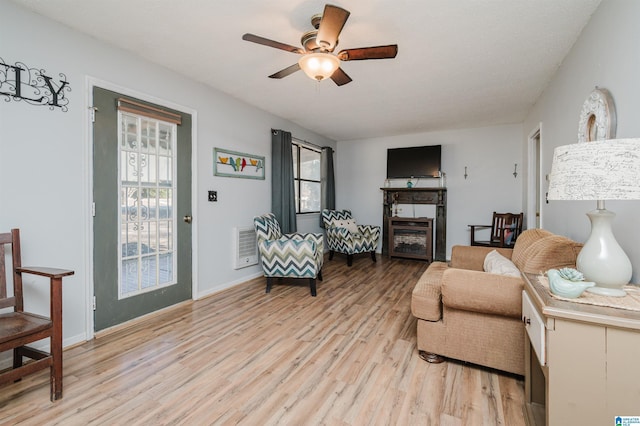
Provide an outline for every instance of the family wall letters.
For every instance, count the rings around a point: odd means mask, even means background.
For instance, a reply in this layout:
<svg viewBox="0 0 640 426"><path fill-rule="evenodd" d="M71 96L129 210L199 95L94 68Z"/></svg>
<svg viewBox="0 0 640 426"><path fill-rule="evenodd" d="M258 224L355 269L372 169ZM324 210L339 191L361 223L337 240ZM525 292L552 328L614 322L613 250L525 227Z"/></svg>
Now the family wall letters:
<svg viewBox="0 0 640 426"><path fill-rule="evenodd" d="M0 56L0 95L6 96L6 100L24 101L32 105L49 106L49 109L59 108L64 112L68 111L68 105L69 101L65 96L65 92L71 91L69 84L66 80L66 76L60 72L59 77L59 81L54 81L50 76L46 75L44 69L31 68L20 62L16 62L15 65L8 65Z"/></svg>

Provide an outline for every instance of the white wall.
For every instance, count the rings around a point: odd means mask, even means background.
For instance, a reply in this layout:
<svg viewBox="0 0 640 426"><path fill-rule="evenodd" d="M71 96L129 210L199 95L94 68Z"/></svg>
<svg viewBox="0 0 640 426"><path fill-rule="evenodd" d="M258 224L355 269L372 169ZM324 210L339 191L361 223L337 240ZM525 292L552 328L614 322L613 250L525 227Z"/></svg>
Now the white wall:
<svg viewBox="0 0 640 426"><path fill-rule="evenodd" d="M521 145L522 125L501 126L425 133L379 138L338 142L336 172L336 207L351 209L358 223L382 225L382 190L386 175L386 156L388 148L442 144L442 169L446 174L446 183L448 196L447 215L447 257L449 259L452 245L469 243L468 224L489 224L493 211L508 212L522 212L521 186L524 175L520 173L513 178L514 164L518 162L518 170L521 170L522 149ZM435 217L435 207L401 205L402 211L399 215L407 217L420 216ZM417 186L438 186L438 180L426 179L419 182ZM405 186L407 181L395 180L392 186ZM466 165L468 177L464 178Z"/></svg>
<svg viewBox="0 0 640 426"><path fill-rule="evenodd" d="M14 101L0 95L0 229L21 228L24 263L63 267L75 270L76 274L64 282L64 333L65 345L84 340L90 320L88 305L92 289L91 251L91 149L87 117L88 81L101 81L152 101L156 101L194 114L194 158L193 167L194 191L193 210L195 237L194 257L197 267L194 277L197 283L197 296L205 295L260 274L259 266L232 270L232 228L236 226L252 226L252 217L270 210L270 128L291 130L294 136L318 145L336 146L334 142L261 110L251 107L212 89L45 19L6 1L1 1L0 8L3 23L0 27L0 57L9 65L21 62L31 67L44 69L47 75L57 78L59 73L65 74L72 90L65 95L70 100L68 113ZM238 179L212 176L213 147L220 147L266 156L266 180ZM47 313L47 290L30 279L25 283L28 302L37 311ZM218 203L208 203L206 199L208 189L218 190ZM313 224L305 223L304 228L309 229Z"/></svg>
<svg viewBox="0 0 640 426"><path fill-rule="evenodd" d="M640 137L640 77L640 49L637 44L640 37L640 2L629 0L604 0L599 7L542 95L524 122L523 129L525 138L541 122L541 166L543 175L550 172L553 151L555 147L576 142L579 116L583 103L595 86L609 90L613 97L617 113L617 138ZM590 223L585 213L596 208L595 202L561 201L552 201L548 204L542 204L542 216L544 228L583 242L587 239L590 231ZM607 201L606 207L617 214L613 227L617 240L631 259L634 271L632 281L637 283L640 278L640 224L638 220L640 201ZM545 193L549 185L546 181L541 191Z"/></svg>

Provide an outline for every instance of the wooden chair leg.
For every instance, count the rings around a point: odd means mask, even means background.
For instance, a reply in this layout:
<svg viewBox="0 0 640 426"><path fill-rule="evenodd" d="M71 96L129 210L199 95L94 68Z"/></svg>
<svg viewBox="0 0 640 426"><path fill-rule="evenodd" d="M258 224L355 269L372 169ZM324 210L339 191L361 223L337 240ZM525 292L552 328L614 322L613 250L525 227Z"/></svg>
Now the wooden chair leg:
<svg viewBox="0 0 640 426"><path fill-rule="evenodd" d="M14 370L22 366L23 364L23 360L22 347L18 347L13 349L13 368ZM18 378L13 382L18 382L22 380L22 378Z"/></svg>
<svg viewBox="0 0 640 426"><path fill-rule="evenodd" d="M371 257L373 262L375 263L377 261L376 257L376 253L375 250L373 251L371 251Z"/></svg>
<svg viewBox="0 0 640 426"><path fill-rule="evenodd" d="M51 287L58 290L51 292L51 314L53 322L53 332L50 340L52 361L51 370L51 392L50 397L52 402L62 398L63 394L63 367L62 344L62 293L61 289L62 283L62 278L51 278Z"/></svg>
<svg viewBox="0 0 640 426"><path fill-rule="evenodd" d="M22 364L22 360L23 360L22 354L20 350L20 348L14 348L13 351L13 369L19 368Z"/></svg>
<svg viewBox="0 0 640 426"><path fill-rule="evenodd" d="M61 362L59 362L54 358L52 366L50 368L51 379L50 390L50 396L51 402L55 401L62 398L63 394L62 385L63 387L62 378L62 367ZM61 365L55 365L59 363Z"/></svg>
<svg viewBox="0 0 640 426"><path fill-rule="evenodd" d="M323 281L322 272L323 271L319 271L317 275L317 279L321 281Z"/></svg>
<svg viewBox="0 0 640 426"><path fill-rule="evenodd" d="M352 254L348 254L347 257L347 264L350 268L352 266L353 260L353 256Z"/></svg>
<svg viewBox="0 0 640 426"><path fill-rule="evenodd" d="M316 289L316 280L315 278L311 278L310 281L310 286L311 296L316 297L317 294Z"/></svg>
<svg viewBox="0 0 640 426"><path fill-rule="evenodd" d="M333 250L329 250L329 260L332 260L334 256L334 252Z"/></svg>
<svg viewBox="0 0 640 426"><path fill-rule="evenodd" d="M50 397L52 402L63 397L63 370L62 347L61 341L56 342L53 340L60 340L57 338L52 338L52 359L53 357L51 368L51 393Z"/></svg>
<svg viewBox="0 0 640 426"><path fill-rule="evenodd" d="M270 293L272 285L272 282L273 278L271 277L267 277L266 293Z"/></svg>

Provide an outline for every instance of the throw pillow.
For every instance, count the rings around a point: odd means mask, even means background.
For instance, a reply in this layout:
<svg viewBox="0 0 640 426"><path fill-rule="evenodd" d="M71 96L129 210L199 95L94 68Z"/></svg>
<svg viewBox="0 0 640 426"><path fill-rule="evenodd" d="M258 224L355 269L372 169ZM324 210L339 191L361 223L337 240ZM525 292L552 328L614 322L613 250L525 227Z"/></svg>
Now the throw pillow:
<svg viewBox="0 0 640 426"><path fill-rule="evenodd" d="M335 227L346 228L349 232L354 233L358 233L358 229L355 220L351 219L337 219L332 222L332 227Z"/></svg>
<svg viewBox="0 0 640 426"><path fill-rule="evenodd" d="M515 264L495 250L493 250L485 256L484 264L484 268L485 272L507 276L520 277L521 273L515 265Z"/></svg>

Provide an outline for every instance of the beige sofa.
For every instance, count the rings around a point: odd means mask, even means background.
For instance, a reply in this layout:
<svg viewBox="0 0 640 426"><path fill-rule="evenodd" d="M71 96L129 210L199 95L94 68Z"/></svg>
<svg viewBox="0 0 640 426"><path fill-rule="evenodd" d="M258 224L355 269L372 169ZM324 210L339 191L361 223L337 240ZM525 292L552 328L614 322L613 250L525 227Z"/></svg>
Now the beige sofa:
<svg viewBox="0 0 640 426"><path fill-rule="evenodd" d="M431 362L440 362L444 356L520 375L524 375L524 327L521 321L523 278L499 275L483 271L485 256L494 248L471 246L453 246L450 264L439 262L432 263L421 277L413 290L411 307L413 315L417 318L417 346L422 358ZM567 238L540 229L526 230L519 236L513 249L495 249L501 254L512 261L521 272L532 273L541 273L551 268L574 267L577 255L582 245Z"/></svg>

